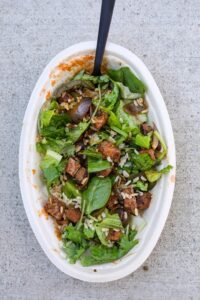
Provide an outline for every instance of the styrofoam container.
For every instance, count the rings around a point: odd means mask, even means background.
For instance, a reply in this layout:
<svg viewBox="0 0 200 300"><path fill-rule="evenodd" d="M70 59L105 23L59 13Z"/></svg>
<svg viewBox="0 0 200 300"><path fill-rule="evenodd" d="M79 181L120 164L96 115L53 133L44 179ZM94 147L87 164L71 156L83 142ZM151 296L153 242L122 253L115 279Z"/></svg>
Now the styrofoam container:
<svg viewBox="0 0 200 300"><path fill-rule="evenodd" d="M116 68L122 65L128 65L141 80L145 83L148 88L146 98L149 104L149 116L150 120L154 121L165 140L168 147L168 153L167 158L164 164L170 163L173 167L169 174L164 175L153 190L153 198L149 209L145 211L144 215L147 225L138 235L140 241L138 245L134 248L123 258L113 263L89 267L83 267L78 263L74 264L69 264L62 249L61 244L55 233L52 220L44 213L43 206L47 199L47 192L41 178L41 174L39 169L40 157L36 151L35 144L37 132L37 120L40 109L43 103L48 99L55 88L63 81L68 79L81 69L85 68L91 71L92 67L96 42L82 42L66 49L54 57L44 70L39 78L33 91L28 104L23 122L20 144L19 159L19 173L21 193L26 213L33 231L40 245L52 263L63 272L73 277L84 281L95 282L106 282L119 279L131 273L141 266L151 253L157 242L164 226L170 209L174 189L175 179L175 146L172 128L168 113L162 96L156 83L148 69L140 59L130 51L123 47L109 42L106 47L104 66Z"/></svg>

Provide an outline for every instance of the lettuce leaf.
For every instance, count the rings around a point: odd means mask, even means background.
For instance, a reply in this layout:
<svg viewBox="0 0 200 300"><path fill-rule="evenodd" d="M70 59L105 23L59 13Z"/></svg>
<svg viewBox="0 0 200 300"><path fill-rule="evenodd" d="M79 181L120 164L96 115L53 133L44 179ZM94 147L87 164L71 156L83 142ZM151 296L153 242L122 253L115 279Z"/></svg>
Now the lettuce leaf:
<svg viewBox="0 0 200 300"><path fill-rule="evenodd" d="M146 88L143 82L136 77L129 67L121 67L120 69L116 70L108 70L108 74L113 80L117 82L121 82L126 86L127 86L132 93L139 93L142 95L144 95Z"/></svg>

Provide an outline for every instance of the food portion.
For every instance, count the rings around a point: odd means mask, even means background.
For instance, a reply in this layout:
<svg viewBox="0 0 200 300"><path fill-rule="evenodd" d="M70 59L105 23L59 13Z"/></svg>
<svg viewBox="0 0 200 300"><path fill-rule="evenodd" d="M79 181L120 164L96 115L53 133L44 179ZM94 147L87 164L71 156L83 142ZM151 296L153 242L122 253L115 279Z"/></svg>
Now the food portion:
<svg viewBox="0 0 200 300"><path fill-rule="evenodd" d="M148 122L148 104L145 98L146 86L132 72L128 67L123 67L117 70L110 70L102 76L92 76L83 70L68 82L63 84L55 90L50 100L46 101L41 110L38 121L38 135L36 143L37 150L41 155L41 161L40 166L49 196L44 206L46 213L52 217L62 239L63 248L70 263L74 263L79 260L83 266L88 266L112 262L126 255L138 242L137 233L143 229L146 223L142 215L144 210L151 206L152 196L151 191L163 174L167 173L171 169L169 165L163 168L160 166L167 153L167 148L164 141L155 125Z"/></svg>

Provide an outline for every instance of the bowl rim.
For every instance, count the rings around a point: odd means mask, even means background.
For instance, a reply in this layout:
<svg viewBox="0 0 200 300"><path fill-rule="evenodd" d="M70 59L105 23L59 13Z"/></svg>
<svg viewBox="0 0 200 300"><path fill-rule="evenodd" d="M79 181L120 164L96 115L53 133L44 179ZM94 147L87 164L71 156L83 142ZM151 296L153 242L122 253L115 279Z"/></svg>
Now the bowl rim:
<svg viewBox="0 0 200 300"><path fill-rule="evenodd" d="M120 271L111 273L97 277L92 272L90 275L84 276L84 272L72 271L70 268L70 272L66 270L66 265L65 267L57 261L53 255L48 251L48 246L45 242L39 224L33 220L33 213L29 207L26 200L28 193L25 183L25 174L23 166L25 165L25 161L24 152L26 148L25 139L27 132L27 128L23 125L20 138L19 155L19 176L20 188L24 206L30 225L41 247L51 262L66 274L83 281L94 282L107 282L116 280L125 277L140 267L149 256L157 243L165 224L167 217L169 213L173 197L175 182L171 184L167 189L167 193L169 200L163 204L162 217L159 217L157 221L157 227L154 231L154 236L150 239L143 255L140 255L137 261L132 266L131 264L125 267ZM175 176L176 170L176 164L175 145L173 132L168 112L162 96L158 87L153 77L148 69L142 61L133 53L129 50L121 46L114 43L107 43L106 47L106 51L113 53L120 58L126 56L137 65L139 66L141 72L148 76L148 79L151 83L151 88L159 99L161 100L159 104L165 119L165 127L167 127L167 134L171 142L174 146L171 152L171 160L173 163L173 173ZM28 119L30 112L31 114L33 99L42 88L42 86L52 68L57 63L61 60L80 51L91 51L95 49L96 45L96 41L90 41L86 42L81 42L73 45L59 52L47 65L38 79L30 97L23 120L24 125Z"/></svg>

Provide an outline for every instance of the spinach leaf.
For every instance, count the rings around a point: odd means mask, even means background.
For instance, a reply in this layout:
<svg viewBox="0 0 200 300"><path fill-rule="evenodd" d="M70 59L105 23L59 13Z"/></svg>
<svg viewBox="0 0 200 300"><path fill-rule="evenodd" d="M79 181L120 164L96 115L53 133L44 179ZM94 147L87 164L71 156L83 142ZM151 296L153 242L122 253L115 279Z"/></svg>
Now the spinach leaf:
<svg viewBox="0 0 200 300"><path fill-rule="evenodd" d="M93 177L90 182L87 189L83 192L83 197L86 203L86 214L90 214L95 210L102 208L107 202L111 193L111 181L109 177L104 178L94 177Z"/></svg>
<svg viewBox="0 0 200 300"><path fill-rule="evenodd" d="M120 94L123 99L137 99L141 97L141 94L139 93L132 93L127 86L126 86L122 83L121 82L117 82L118 86L120 90Z"/></svg>
<svg viewBox="0 0 200 300"><path fill-rule="evenodd" d="M111 163L106 160L101 159L97 159L90 157L88 159L88 173L92 173L97 172L108 169L109 168L112 166Z"/></svg>
<svg viewBox="0 0 200 300"><path fill-rule="evenodd" d="M115 81L121 82L126 86L127 86L132 93L139 93L142 95L144 95L146 88L143 82L137 78L134 74L129 68L130 67L123 67L117 70L110 70L108 71L108 75Z"/></svg>
<svg viewBox="0 0 200 300"><path fill-rule="evenodd" d="M145 171L151 169L152 167L155 163L155 161L151 159L150 155L146 153L138 153L140 154L133 153L131 156L133 163L135 167L136 168L140 171Z"/></svg>

